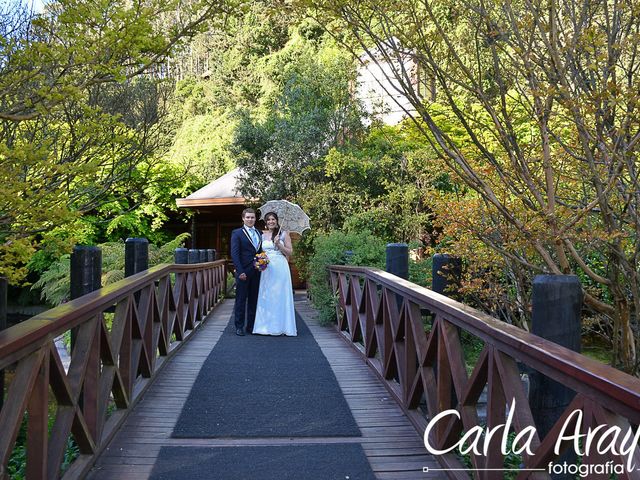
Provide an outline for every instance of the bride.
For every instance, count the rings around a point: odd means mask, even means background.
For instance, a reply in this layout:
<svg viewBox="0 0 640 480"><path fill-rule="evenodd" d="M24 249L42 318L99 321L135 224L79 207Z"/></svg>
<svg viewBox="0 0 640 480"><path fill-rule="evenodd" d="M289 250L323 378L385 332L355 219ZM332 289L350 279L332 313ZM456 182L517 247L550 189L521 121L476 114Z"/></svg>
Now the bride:
<svg viewBox="0 0 640 480"><path fill-rule="evenodd" d="M287 259L291 254L293 250L289 233L280 230L278 217L273 211L265 215L267 230L263 232L262 247L269 259L269 263L267 267L261 274L256 313L256 318L252 334L271 335L282 335L293 336L297 335L294 306L293 292L289 267Z"/></svg>

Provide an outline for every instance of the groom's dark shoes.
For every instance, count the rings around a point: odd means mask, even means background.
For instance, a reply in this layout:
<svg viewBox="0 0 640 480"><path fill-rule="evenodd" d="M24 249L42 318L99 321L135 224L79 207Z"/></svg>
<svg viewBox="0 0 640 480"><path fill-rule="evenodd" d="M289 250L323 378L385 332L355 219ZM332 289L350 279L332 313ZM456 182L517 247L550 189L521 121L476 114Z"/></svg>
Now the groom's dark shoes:
<svg viewBox="0 0 640 480"><path fill-rule="evenodd" d="M237 330L236 328L236 335L241 336L245 336L245 334L242 328L238 328Z"/></svg>

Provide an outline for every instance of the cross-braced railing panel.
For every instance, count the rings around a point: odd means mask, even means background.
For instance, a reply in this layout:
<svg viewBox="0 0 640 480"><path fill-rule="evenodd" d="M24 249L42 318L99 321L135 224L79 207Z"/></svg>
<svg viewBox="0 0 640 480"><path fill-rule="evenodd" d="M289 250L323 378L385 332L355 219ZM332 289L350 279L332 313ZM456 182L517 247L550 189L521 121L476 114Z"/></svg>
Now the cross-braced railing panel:
<svg viewBox="0 0 640 480"><path fill-rule="evenodd" d="M517 478L550 478L546 471L532 471L526 469L544 469L572 445L562 442L560 454L555 454L556 441L561 430L585 433L603 424L593 435L594 446L610 427L617 427L623 433L609 442L617 448L604 451L593 448L581 455L582 464L604 465L608 460L620 465L635 464L636 468L621 474L617 478L640 479L640 451L635 437L625 442L624 433L634 434L640 421L640 380L489 316L472 308L378 269L346 266L329 266L330 280L337 299L336 311L338 327L351 342L363 344L358 349L385 383L421 435L439 413L455 409L456 415L448 415L430 427L428 444L444 452L436 458L447 469L460 469L465 466L451 448L464 436L475 439L475 432L497 430L506 423L521 441L528 440L529 450L522 450L522 469ZM542 438L538 435L521 371L522 366L563 384L577 394L549 432ZM486 435L482 434L480 445L487 451L469 452L474 478L502 478L503 472L490 469L503 469L502 434ZM460 335L464 331L481 340L484 346L469 374ZM478 413L478 403L486 390L486 424L481 423ZM450 478L469 478L467 471L449 470ZM631 458L619 452L626 447L631 450ZM425 328L425 318L429 319L429 328Z"/></svg>
<svg viewBox="0 0 640 480"><path fill-rule="evenodd" d="M64 474L64 478L77 478L87 471L96 456L110 439L130 409L164 361L191 333L220 299L225 285L225 261L189 265L162 265L130 277L48 311L0 333L0 368L13 372L0 414L0 479L8 478L7 466L22 428L26 450L26 475L28 479L55 479ZM58 337L72 330L74 339L70 362L66 370L54 341ZM62 468L71 437L80 454L63 473Z"/></svg>

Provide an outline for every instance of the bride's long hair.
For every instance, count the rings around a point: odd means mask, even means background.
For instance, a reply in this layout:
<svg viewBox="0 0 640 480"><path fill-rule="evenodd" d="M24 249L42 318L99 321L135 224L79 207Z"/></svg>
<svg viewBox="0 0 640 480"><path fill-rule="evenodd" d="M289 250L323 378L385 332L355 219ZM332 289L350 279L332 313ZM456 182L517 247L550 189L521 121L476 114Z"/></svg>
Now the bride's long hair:
<svg viewBox="0 0 640 480"><path fill-rule="evenodd" d="M272 230L267 227L267 229L271 232L272 236L271 240L275 243L274 241L276 236L279 232L280 230L279 219L276 213L274 212L270 212L265 215L264 219L265 221L265 225L269 217L273 217L276 221L276 227Z"/></svg>

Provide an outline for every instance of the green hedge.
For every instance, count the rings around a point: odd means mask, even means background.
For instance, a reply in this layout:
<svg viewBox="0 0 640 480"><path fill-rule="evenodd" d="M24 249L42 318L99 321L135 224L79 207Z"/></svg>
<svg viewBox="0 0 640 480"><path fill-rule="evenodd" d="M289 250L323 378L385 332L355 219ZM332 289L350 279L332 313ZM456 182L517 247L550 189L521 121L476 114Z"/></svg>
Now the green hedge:
<svg viewBox="0 0 640 480"><path fill-rule="evenodd" d="M308 289L311 300L315 307L319 310L320 322L325 325L335 321L335 311L336 299L331 290L327 269L327 265L338 264L344 264L384 268L386 242L380 238L374 236L367 231L363 231L355 233L347 233L340 231L336 231L315 237L313 244L313 255L309 258L308 269ZM354 252L351 256L344 254L348 251Z"/></svg>

